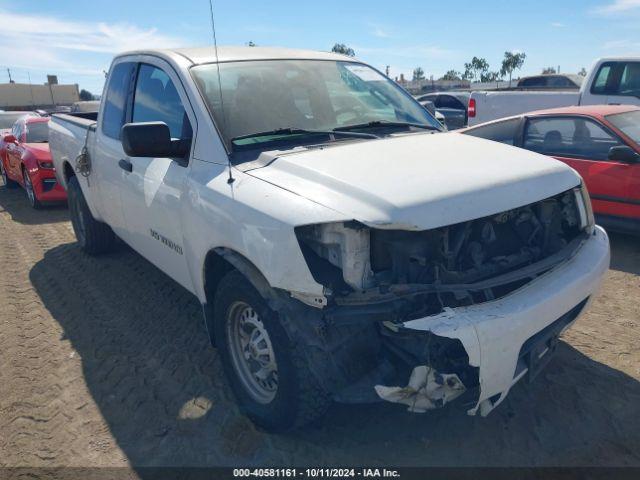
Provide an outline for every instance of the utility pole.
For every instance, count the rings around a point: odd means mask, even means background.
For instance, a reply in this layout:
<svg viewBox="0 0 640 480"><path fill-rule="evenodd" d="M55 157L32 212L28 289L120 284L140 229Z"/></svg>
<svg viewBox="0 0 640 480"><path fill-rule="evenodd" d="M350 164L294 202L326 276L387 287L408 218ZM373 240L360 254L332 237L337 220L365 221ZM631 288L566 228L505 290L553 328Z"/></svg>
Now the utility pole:
<svg viewBox="0 0 640 480"><path fill-rule="evenodd" d="M32 103L32 107L36 108L35 107L35 104L33 92L33 88L30 77L30 73L28 72L27 72L30 89Z"/></svg>
<svg viewBox="0 0 640 480"><path fill-rule="evenodd" d="M9 83L14 83L11 76L11 72L9 68L7 68L7 70L9 78Z"/></svg>

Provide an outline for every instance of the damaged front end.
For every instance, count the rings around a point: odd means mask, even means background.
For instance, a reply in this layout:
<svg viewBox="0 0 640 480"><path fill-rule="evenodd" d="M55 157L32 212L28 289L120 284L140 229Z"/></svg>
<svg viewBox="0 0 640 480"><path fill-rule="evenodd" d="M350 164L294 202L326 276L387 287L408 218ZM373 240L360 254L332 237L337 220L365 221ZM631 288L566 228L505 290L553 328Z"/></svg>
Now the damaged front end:
<svg viewBox="0 0 640 480"><path fill-rule="evenodd" d="M593 230L593 219L584 188L576 188L535 203L485 217L429 230L403 230L372 228L356 221L298 227L296 233L304 256L314 279L325 287L326 303L318 314L322 334L315 339L316 348L309 351L311 361L331 378L323 380L337 400L348 402L372 401L378 398L408 405L410 411L424 411L441 406L459 397L477 406L482 381L480 367L480 347L474 326L467 319L450 317L449 312L500 300L571 258ZM412 322L422 322L418 328L411 327Z"/></svg>

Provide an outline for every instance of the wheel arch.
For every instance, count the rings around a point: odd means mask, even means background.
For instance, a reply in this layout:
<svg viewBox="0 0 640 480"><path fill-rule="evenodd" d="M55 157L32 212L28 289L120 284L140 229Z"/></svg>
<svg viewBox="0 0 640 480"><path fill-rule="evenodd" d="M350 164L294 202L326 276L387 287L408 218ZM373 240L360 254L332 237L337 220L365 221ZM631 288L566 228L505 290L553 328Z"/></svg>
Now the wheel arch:
<svg viewBox="0 0 640 480"><path fill-rule="evenodd" d="M75 171L73 167L71 165L69 161L64 161L63 163L63 167L62 176L66 185L68 183L69 179L75 176Z"/></svg>
<svg viewBox="0 0 640 480"><path fill-rule="evenodd" d="M262 296L268 301L275 298L275 293L266 278L256 266L244 255L232 249L224 247L218 247L210 249L205 258L203 269L203 283L206 302L203 306L204 315L208 334L212 344L215 344L213 324L215 320L213 313L213 306L217 290L220 282L225 275L231 271L236 270L246 277L247 279Z"/></svg>

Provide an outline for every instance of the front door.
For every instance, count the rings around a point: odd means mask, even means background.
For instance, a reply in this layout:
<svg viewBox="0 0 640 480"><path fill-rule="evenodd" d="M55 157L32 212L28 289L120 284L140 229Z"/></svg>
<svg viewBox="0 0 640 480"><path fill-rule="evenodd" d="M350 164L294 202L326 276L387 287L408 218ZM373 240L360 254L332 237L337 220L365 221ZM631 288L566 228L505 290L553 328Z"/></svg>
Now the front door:
<svg viewBox="0 0 640 480"><path fill-rule="evenodd" d="M132 157L127 159L131 165L131 172L126 173L121 192L127 229L131 235L130 244L152 262L189 290L193 288L188 269L184 247L181 211L188 170L188 158L154 158ZM190 108L185 110L186 95L174 71L166 62L150 56L138 65L132 107L131 119L133 123L140 122L161 121L168 125L172 138L192 143L193 135L194 114Z"/></svg>
<svg viewBox="0 0 640 480"><path fill-rule="evenodd" d="M637 165L608 160L609 148L624 144L621 139L607 128L594 120L583 116L542 116L544 117L529 118L525 127L524 140L524 148L555 157L575 169L583 178L589 191L595 213L603 215L624 216L630 189L630 180Z"/></svg>

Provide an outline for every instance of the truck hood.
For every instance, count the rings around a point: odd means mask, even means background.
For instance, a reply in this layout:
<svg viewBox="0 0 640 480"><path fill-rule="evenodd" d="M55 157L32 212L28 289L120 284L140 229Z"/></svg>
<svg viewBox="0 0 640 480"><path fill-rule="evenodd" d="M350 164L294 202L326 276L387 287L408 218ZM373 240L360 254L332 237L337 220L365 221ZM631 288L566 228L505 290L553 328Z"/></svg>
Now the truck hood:
<svg viewBox="0 0 640 480"><path fill-rule="evenodd" d="M538 201L574 187L580 183L579 175L562 163L548 157L503 144L455 133L418 133L410 135L338 145L334 144L319 148L262 154L261 166L246 170L246 173L341 213L347 217L377 228L420 230L440 227L487 216Z"/></svg>

